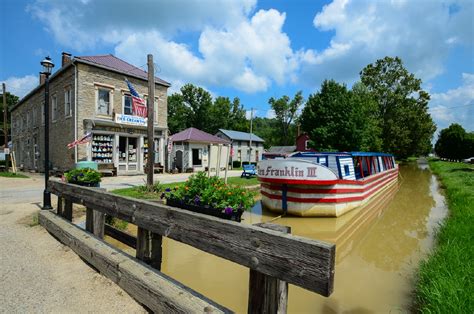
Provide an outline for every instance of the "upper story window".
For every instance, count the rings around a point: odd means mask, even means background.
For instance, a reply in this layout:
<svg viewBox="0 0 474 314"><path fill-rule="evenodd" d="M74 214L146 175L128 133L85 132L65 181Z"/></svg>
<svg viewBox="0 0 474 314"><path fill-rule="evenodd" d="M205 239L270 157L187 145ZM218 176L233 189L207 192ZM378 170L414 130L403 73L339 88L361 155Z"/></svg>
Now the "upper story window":
<svg viewBox="0 0 474 314"><path fill-rule="evenodd" d="M132 115L132 99L131 95L125 94L124 93L123 100L123 114L130 115Z"/></svg>
<svg viewBox="0 0 474 314"><path fill-rule="evenodd" d="M309 140L306 140L305 143L305 150L309 150Z"/></svg>
<svg viewBox="0 0 474 314"><path fill-rule="evenodd" d="M45 123L45 109L44 102L41 106L41 124L44 125Z"/></svg>
<svg viewBox="0 0 474 314"><path fill-rule="evenodd" d="M64 108L65 116L67 117L72 115L71 95L71 90L69 87L65 89L64 96Z"/></svg>
<svg viewBox="0 0 474 314"><path fill-rule="evenodd" d="M111 91L110 89L102 88L98 88L97 99L97 113L103 115L110 115L111 111L110 109L111 97Z"/></svg>
<svg viewBox="0 0 474 314"><path fill-rule="evenodd" d="M57 102L57 98L55 95L51 97L51 101L52 115L52 120L53 122L57 120L58 116L58 109Z"/></svg>

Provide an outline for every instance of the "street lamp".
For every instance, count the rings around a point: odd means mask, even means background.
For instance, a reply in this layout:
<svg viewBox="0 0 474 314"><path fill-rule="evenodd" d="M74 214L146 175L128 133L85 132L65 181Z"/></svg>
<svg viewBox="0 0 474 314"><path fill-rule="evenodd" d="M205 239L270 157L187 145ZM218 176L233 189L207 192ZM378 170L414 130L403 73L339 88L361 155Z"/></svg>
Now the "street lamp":
<svg viewBox="0 0 474 314"><path fill-rule="evenodd" d="M52 62L50 57L48 55L41 63L43 70L42 74L45 76L45 103L44 107L45 125L44 133L45 153L44 165L45 171L45 187L43 195L43 205L42 209L47 210L52 209L51 202L51 195L48 188L49 172L49 77L51 73L54 66Z"/></svg>

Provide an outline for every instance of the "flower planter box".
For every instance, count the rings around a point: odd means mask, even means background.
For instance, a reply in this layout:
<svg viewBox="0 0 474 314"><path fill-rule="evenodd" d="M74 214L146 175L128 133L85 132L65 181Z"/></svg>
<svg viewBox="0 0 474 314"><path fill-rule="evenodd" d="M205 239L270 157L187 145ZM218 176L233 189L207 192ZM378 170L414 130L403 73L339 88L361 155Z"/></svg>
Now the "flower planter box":
<svg viewBox="0 0 474 314"><path fill-rule="evenodd" d="M91 187L100 187L100 183L98 182L93 182L95 183L90 182L76 181L69 181L68 183L82 186Z"/></svg>
<svg viewBox="0 0 474 314"><path fill-rule="evenodd" d="M237 212L233 212L229 215L221 210L206 206L195 205L187 204L178 200L172 199L167 199L166 203L169 206L177 207L183 209L189 210L195 212L213 216L228 220L236 221L237 222L241 222L241 217L243 213L242 209Z"/></svg>

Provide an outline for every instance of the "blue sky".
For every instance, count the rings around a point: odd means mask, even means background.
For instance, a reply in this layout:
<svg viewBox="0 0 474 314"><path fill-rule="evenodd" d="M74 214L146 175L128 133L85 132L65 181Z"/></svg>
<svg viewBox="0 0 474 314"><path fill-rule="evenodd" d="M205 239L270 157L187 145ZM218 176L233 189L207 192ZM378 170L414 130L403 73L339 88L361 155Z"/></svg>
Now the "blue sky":
<svg viewBox="0 0 474 314"><path fill-rule="evenodd" d="M401 57L407 68L423 81L423 87L431 94L430 111L439 128L443 128L454 122L461 123L467 130L474 131L474 1L397 0L375 1L362 0L306 1L287 1L169 0L165 1L135 0L2 0L0 4L0 11L4 12L0 24L0 81L7 83L7 89L22 97L38 83L39 62L48 54L59 65L61 52L65 51L77 56L105 54L111 53L139 67L145 67L147 53L153 53L159 76L173 84L170 92L176 92L184 84L189 82L206 88L215 96L239 97L246 109L256 108L258 116L272 116L267 99L284 95L292 96L299 90L303 90L305 97L318 90L323 79L332 79L350 86L359 79L359 72L364 66L388 55Z"/></svg>

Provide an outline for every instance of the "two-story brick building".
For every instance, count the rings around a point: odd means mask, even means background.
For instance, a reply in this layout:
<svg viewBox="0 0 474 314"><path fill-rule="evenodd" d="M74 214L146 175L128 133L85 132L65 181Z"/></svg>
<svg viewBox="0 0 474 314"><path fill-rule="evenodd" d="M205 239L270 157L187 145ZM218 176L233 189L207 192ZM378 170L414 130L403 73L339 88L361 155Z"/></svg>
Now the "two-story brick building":
<svg viewBox="0 0 474 314"><path fill-rule="evenodd" d="M50 99L49 103L50 147L50 159L53 167L62 172L73 168L76 162L84 160L95 161L101 166L114 166L119 174L143 173L147 155L147 136L146 119L132 115L132 100L125 79L129 80L141 96L147 97L148 85L146 72L112 55L88 56L71 58L69 54L63 52L61 68L50 76L49 81ZM44 171L44 77L40 76L40 84L23 98L12 110L12 142L17 164L27 170ZM171 84L156 77L155 82L155 134L154 138L156 150L155 162L164 164L167 135L167 89ZM67 144L81 138L89 132L93 133L91 142L68 149Z"/></svg>

